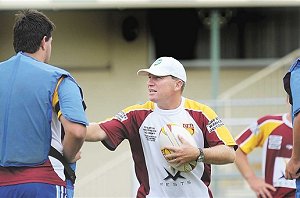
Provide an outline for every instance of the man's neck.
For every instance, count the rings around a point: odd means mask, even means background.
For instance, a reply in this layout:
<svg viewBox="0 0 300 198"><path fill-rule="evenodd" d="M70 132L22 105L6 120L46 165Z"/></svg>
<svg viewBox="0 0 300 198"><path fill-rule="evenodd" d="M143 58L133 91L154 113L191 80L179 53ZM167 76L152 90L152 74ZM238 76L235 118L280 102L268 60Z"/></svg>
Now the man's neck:
<svg viewBox="0 0 300 198"><path fill-rule="evenodd" d="M180 97L174 97L175 99L172 98L171 100L166 102L167 103L161 104L162 103L158 104L157 104L160 109L166 110L170 110L178 108L181 104L182 99L181 95Z"/></svg>
<svg viewBox="0 0 300 198"><path fill-rule="evenodd" d="M29 53L25 52L26 55L31 57L41 62L45 62L44 61L43 57L38 51L34 53Z"/></svg>

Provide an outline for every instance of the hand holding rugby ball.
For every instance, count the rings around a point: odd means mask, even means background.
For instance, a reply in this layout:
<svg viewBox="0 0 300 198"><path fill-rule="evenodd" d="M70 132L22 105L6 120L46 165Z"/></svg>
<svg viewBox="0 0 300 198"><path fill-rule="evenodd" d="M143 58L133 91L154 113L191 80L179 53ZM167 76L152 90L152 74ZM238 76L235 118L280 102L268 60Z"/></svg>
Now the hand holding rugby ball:
<svg viewBox="0 0 300 198"><path fill-rule="evenodd" d="M180 147L182 144L178 137L178 135L179 135L192 145L196 147L197 147L196 143L194 139L190 133L184 128L178 125L174 124L168 124L163 127L162 127L160 131L159 138L160 147L161 151L164 156L171 153L172 152L164 147L167 147L172 146L176 147ZM170 163L169 161L170 166L180 171L187 172L192 171L195 167L197 163L197 161L196 160L188 163L183 164L177 167L177 163Z"/></svg>

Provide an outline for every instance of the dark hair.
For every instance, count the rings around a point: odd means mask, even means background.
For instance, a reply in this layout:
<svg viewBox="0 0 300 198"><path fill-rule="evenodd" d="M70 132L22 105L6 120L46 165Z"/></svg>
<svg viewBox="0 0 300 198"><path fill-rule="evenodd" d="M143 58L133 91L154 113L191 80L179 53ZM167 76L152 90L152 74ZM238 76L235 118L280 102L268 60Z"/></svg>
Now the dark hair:
<svg viewBox="0 0 300 198"><path fill-rule="evenodd" d="M42 40L45 35L47 40L51 38L53 29L54 30L55 26L46 15L36 10L27 9L19 12L16 16L16 20L13 29L14 32L13 37L13 44L15 52L17 53L21 51L29 53L35 53L39 48Z"/></svg>

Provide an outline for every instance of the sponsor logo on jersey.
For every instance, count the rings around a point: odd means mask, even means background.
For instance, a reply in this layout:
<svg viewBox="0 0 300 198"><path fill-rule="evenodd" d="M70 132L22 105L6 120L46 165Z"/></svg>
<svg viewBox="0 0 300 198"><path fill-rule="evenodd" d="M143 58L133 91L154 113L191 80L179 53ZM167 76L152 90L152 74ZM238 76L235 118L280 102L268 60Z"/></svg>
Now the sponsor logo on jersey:
<svg viewBox="0 0 300 198"><path fill-rule="evenodd" d="M271 178L273 182L273 186L276 187L294 188L294 189L296 188L296 184L295 179L293 180L287 180L284 175L285 175L285 172L286 166L289 160L289 158L281 157L276 157L275 159L274 166L274 170L272 170L273 174L273 175L272 179L270 176L270 180Z"/></svg>
<svg viewBox="0 0 300 198"><path fill-rule="evenodd" d="M209 133L213 131L222 126L224 126L224 124L221 119L220 120L217 116L215 119L209 121L206 127L207 127L207 129Z"/></svg>
<svg viewBox="0 0 300 198"><path fill-rule="evenodd" d="M173 176L169 171L165 169L168 175L166 178L163 179L166 180L171 179L175 181L179 178L184 179L186 179L184 177L179 174L182 172L178 171L177 171L175 175Z"/></svg>
<svg viewBox="0 0 300 198"><path fill-rule="evenodd" d="M173 176L170 172L165 169L166 173L167 172L168 175L165 179L164 177L164 182L162 182L161 181L160 186L165 187L174 187L186 185L190 185L192 183L191 181L186 179L186 178L182 176L180 171L177 171L175 175Z"/></svg>
<svg viewBox="0 0 300 198"><path fill-rule="evenodd" d="M157 138L157 134L158 134L155 128L156 127L148 126L143 126L143 129L142 129L144 133L144 135L147 141L154 142L155 142Z"/></svg>
<svg viewBox="0 0 300 198"><path fill-rule="evenodd" d="M269 143L268 144L268 149L280 150L279 149L281 148L282 140L282 136L276 135L270 135L268 139Z"/></svg>
<svg viewBox="0 0 300 198"><path fill-rule="evenodd" d="M125 112L122 111L118 113L115 117L115 118L121 122L122 122L128 119L128 118Z"/></svg>
<svg viewBox="0 0 300 198"><path fill-rule="evenodd" d="M188 132L192 135L194 135L194 131L195 133L194 129L195 131L194 126L191 122L190 124L183 124L183 127L188 131L190 131Z"/></svg>

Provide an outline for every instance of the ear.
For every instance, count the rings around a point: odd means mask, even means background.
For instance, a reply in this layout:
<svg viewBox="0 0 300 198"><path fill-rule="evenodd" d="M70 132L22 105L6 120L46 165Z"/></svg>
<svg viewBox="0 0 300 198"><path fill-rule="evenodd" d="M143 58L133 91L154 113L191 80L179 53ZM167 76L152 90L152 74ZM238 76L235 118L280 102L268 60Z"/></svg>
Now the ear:
<svg viewBox="0 0 300 198"><path fill-rule="evenodd" d="M40 48L41 46L42 50L45 50L46 48L46 36L44 36L41 42Z"/></svg>
<svg viewBox="0 0 300 198"><path fill-rule="evenodd" d="M181 89L183 85L183 81L181 80L177 80L176 83L175 88L181 90Z"/></svg>

